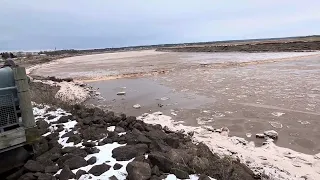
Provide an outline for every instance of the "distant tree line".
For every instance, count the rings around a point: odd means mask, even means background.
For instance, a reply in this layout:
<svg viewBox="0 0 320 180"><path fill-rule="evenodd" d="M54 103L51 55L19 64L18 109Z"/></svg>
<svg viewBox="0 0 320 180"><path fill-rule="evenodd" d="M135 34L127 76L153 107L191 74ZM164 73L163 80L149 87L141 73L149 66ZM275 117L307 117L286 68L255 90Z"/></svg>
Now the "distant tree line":
<svg viewBox="0 0 320 180"><path fill-rule="evenodd" d="M178 44L164 44L162 45L154 45L136 46L123 47L115 48L109 48L91 49L81 50L69 49L63 50L45 51L41 51L37 54L45 54L49 56L59 55L68 54L77 54L92 53L109 52L135 50L144 50L151 49L159 47L166 47L180 45Z"/></svg>
<svg viewBox="0 0 320 180"><path fill-rule="evenodd" d="M58 55L69 54L76 54L80 52L77 50L71 49L67 49L69 50L63 50L47 51L41 51L38 53L39 55L44 54L50 56Z"/></svg>

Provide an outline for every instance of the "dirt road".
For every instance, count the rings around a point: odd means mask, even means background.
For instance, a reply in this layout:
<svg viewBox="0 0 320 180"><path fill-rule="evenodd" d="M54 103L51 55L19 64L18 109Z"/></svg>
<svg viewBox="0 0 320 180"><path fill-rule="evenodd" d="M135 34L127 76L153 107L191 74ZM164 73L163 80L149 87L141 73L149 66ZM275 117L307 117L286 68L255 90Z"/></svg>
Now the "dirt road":
<svg viewBox="0 0 320 180"><path fill-rule="evenodd" d="M209 125L218 128L226 126L230 129L230 134L251 140L258 144L262 144L261 140L255 138L255 133L261 133L266 130L276 130L279 134L277 145L290 148L304 153L315 154L320 152L320 132L319 128L320 106L320 52L288 53L179 53L147 51L127 52L83 56L61 59L35 70L33 74L45 76L56 76L61 78L70 77L80 80L85 80L100 91L105 100L103 101L92 100L88 103L106 104L109 108L119 112L124 112L134 115L140 115L146 112L161 111L179 121L184 121L186 125L196 126ZM116 96L117 91L126 90L126 96ZM140 104L141 108L137 109L133 108L134 104Z"/></svg>

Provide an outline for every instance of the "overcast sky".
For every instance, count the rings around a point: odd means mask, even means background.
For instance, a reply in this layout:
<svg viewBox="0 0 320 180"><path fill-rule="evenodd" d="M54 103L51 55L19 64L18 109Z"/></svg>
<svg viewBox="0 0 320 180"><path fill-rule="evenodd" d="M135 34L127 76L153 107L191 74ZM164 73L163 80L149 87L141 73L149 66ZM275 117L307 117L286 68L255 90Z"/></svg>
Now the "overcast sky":
<svg viewBox="0 0 320 180"><path fill-rule="evenodd" d="M52 49L69 49L98 48L153 44L191 42L227 40L235 39L282 37L320 34L320 0L267 0L263 1L257 0L129 0L28 0L0 0L0 50L29 50Z"/></svg>

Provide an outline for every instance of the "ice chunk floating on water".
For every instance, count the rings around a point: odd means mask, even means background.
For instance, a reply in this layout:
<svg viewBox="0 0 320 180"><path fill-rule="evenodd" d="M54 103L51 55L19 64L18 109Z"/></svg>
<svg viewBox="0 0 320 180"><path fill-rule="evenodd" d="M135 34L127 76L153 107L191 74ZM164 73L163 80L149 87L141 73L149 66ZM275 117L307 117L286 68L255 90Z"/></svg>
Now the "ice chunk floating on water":
<svg viewBox="0 0 320 180"><path fill-rule="evenodd" d="M279 117L285 114L286 113L280 112L272 112L271 114L274 116Z"/></svg>

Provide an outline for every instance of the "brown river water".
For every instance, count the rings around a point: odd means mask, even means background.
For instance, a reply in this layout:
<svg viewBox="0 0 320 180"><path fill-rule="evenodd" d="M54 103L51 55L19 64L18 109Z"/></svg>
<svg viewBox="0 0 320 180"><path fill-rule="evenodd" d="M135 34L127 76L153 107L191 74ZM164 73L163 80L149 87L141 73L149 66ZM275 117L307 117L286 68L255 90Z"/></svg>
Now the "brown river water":
<svg viewBox="0 0 320 180"><path fill-rule="evenodd" d="M139 115L150 112L160 111L178 121L184 121L186 125L195 126L210 125L216 128L229 127L231 136L238 136L254 142L258 145L262 144L262 140L254 138L256 133L262 133L267 130L276 130L279 134L279 138L276 142L277 145L310 154L320 153L320 57L318 52L300 53L167 53L148 51L140 52L114 53L76 57L64 59L38 69L32 73L40 75L53 75L59 77L71 77L81 80L96 80L87 82L92 86L98 88L104 100L91 99L88 103L104 105L117 112L124 112L130 115ZM118 91L126 91L124 96L117 96ZM133 108L134 104L139 104L141 108Z"/></svg>

